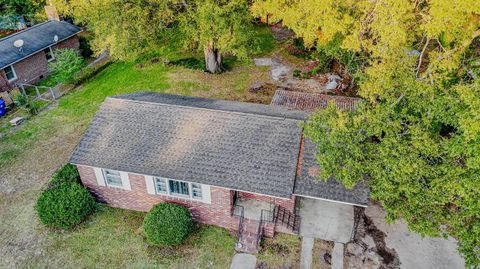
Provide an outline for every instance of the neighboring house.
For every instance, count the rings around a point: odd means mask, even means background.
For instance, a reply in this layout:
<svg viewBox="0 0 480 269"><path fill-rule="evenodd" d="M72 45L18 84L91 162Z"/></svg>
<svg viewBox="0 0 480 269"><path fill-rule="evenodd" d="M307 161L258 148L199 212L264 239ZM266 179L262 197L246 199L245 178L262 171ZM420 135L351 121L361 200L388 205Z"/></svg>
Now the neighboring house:
<svg viewBox="0 0 480 269"><path fill-rule="evenodd" d="M5 91L11 89L18 83L34 83L42 79L48 75L48 62L55 59L54 50L61 48L70 48L79 49L79 42L77 34L81 32L81 28L63 21L47 21L0 39L0 91ZM17 41L17 45L23 43L23 46L17 47L13 44Z"/></svg>
<svg viewBox="0 0 480 269"><path fill-rule="evenodd" d="M277 232L298 234L303 210L299 205L300 198L331 205L345 206L352 216L342 238L350 238L353 227L353 206L367 207L369 200L369 190L361 185L349 190L334 179L319 182L314 180L319 170L315 160L315 146L304 137L301 123L307 119L309 113L277 106L198 98L147 92L139 92L106 98L84 136L72 155L69 162L77 166L83 183L99 200L112 206L141 211L147 211L154 205L161 202L174 202L188 207L196 221L239 231L239 248L249 252L254 252L260 235L272 236ZM343 213L334 208L333 218ZM327 240L329 235L319 235Z"/></svg>

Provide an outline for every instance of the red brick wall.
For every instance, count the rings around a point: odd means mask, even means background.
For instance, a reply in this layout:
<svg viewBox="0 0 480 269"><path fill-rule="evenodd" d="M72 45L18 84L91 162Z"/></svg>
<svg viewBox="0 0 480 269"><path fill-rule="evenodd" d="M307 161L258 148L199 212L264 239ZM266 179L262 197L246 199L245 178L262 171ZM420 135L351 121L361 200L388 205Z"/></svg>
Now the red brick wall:
<svg viewBox="0 0 480 269"><path fill-rule="evenodd" d="M51 47L55 50L55 49L66 48L71 48L76 49L78 50L80 46L78 37L76 35L74 36L69 38Z"/></svg>
<svg viewBox="0 0 480 269"><path fill-rule="evenodd" d="M212 186L210 187L211 195L211 204L180 198L148 194L144 175L133 174L129 173L129 177L131 190L126 190L98 185L93 167L83 166L77 166L84 186L90 190L99 201L115 207L148 212L153 205L163 202L170 202L180 204L188 208L195 220L202 223L216 225L232 230L238 230L239 217L231 216L233 204L233 191L223 188ZM285 199L262 195L243 192L239 192L239 196L244 198L255 199L274 203L294 212L295 204L295 196L289 199ZM266 223L264 227L264 235L271 237L277 232L292 233L292 231L284 227L271 223Z"/></svg>
<svg viewBox="0 0 480 269"><path fill-rule="evenodd" d="M48 63L44 52L41 51L13 65L18 78L17 80L12 82L12 84L17 83L35 83L48 75ZM53 50L60 48L70 48L79 49L79 41L76 35L53 46ZM7 81L2 69L0 77L0 85L4 85Z"/></svg>
<svg viewBox="0 0 480 269"><path fill-rule="evenodd" d="M48 76L48 69L46 57L44 52L41 51L13 65L18 78L18 79L12 83L34 83L44 77Z"/></svg>
<svg viewBox="0 0 480 269"><path fill-rule="evenodd" d="M188 208L192 214L193 218L198 222L220 226L229 229L236 230L238 226L238 217L231 216L231 191L223 188L211 186L211 204L178 198L148 194L144 176L135 174L129 174L131 189L130 191L117 188L98 186L93 168L85 166L77 166L83 183L96 197L100 201L115 207L141 211L149 211L152 206L161 202L170 202L180 204Z"/></svg>

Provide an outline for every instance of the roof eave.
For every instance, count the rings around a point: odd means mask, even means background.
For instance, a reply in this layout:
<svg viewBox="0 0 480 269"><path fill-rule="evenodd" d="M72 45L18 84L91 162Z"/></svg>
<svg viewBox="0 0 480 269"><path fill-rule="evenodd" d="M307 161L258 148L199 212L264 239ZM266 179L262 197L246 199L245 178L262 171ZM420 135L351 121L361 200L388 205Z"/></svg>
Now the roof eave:
<svg viewBox="0 0 480 269"><path fill-rule="evenodd" d="M80 31L77 32L58 41L53 44L41 48L36 51L25 56L11 63L4 65L0 67L0 70L17 63L24 60L41 51L42 51L47 48L64 41L84 31L81 28Z"/></svg>

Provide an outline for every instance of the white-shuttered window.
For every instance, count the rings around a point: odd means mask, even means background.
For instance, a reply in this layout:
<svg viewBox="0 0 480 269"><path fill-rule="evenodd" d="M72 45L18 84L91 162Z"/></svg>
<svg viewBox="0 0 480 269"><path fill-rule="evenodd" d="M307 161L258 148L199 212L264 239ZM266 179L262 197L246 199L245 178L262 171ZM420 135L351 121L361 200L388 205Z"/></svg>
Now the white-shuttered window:
<svg viewBox="0 0 480 269"><path fill-rule="evenodd" d="M103 172L105 180L107 186L119 187L123 187L122 179L119 171L104 169Z"/></svg>
<svg viewBox="0 0 480 269"><path fill-rule="evenodd" d="M166 178L159 177L145 176L147 191L150 194L154 194L161 195L170 196L200 201L206 203L211 203L210 186L202 184L170 179Z"/></svg>

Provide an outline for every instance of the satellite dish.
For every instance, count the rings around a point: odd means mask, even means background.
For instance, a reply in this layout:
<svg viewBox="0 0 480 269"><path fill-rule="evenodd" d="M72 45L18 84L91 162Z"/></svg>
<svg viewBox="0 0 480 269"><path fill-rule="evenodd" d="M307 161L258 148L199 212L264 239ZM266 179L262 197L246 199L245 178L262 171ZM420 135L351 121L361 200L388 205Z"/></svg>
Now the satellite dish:
<svg viewBox="0 0 480 269"><path fill-rule="evenodd" d="M17 39L19 40L15 40L14 43L13 43L16 48L20 48L24 45L24 41L21 39Z"/></svg>
<svg viewBox="0 0 480 269"><path fill-rule="evenodd" d="M56 42L58 42L59 38L58 39L58 35L54 35L53 41Z"/></svg>
<svg viewBox="0 0 480 269"><path fill-rule="evenodd" d="M24 41L21 39L17 39L19 40L15 40L13 44L14 46L14 47L18 48L18 49L21 53L23 49Z"/></svg>

